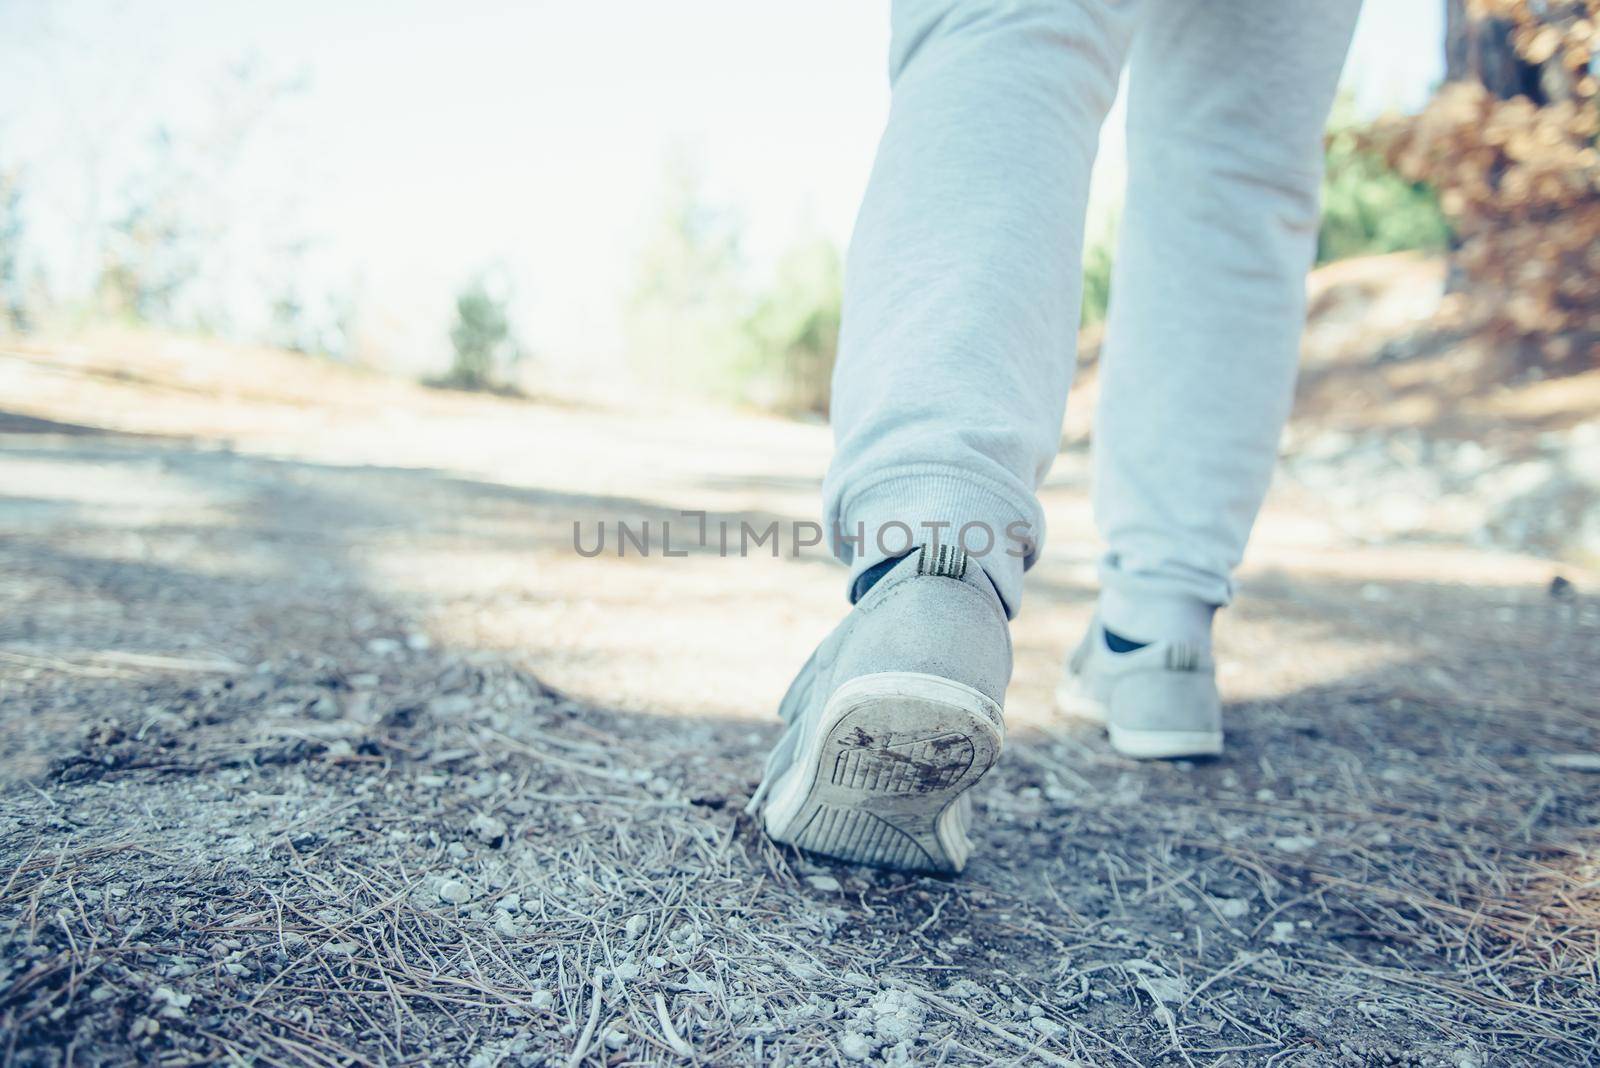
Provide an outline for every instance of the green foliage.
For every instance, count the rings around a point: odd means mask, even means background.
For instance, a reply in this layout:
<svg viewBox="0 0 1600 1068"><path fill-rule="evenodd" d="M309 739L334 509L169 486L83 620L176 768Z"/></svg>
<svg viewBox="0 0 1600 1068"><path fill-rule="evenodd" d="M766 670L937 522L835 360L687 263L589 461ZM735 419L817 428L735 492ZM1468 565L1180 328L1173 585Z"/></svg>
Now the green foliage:
<svg viewBox="0 0 1600 1068"><path fill-rule="evenodd" d="M1449 246L1451 231L1431 187L1408 181L1388 168L1382 159L1359 150L1357 135L1349 126L1335 129L1328 139L1321 225L1318 234L1317 263L1323 263L1350 257L1410 250L1441 251Z"/></svg>
<svg viewBox="0 0 1600 1068"><path fill-rule="evenodd" d="M658 387L791 412L825 413L839 330L842 270L838 250L826 239L814 238L797 243L780 256L771 283L755 283L743 254L742 227L737 214L706 202L694 169L672 160L665 175L663 207L642 249L636 281L627 308L629 353L639 377Z"/></svg>
<svg viewBox="0 0 1600 1068"><path fill-rule="evenodd" d="M1082 263L1082 281L1081 326L1087 327L1104 321L1109 308L1115 240L1114 231L1104 239L1085 248Z"/></svg>
<svg viewBox="0 0 1600 1068"><path fill-rule="evenodd" d="M1339 259L1409 250L1442 251L1449 247L1451 232L1432 189L1428 185L1409 182L1388 168L1379 157L1360 151L1354 126L1339 118L1328 140L1317 253L1318 264ZM1109 307L1116 226L1108 227L1103 237L1084 248L1083 266L1082 326L1089 326L1104 321Z"/></svg>
<svg viewBox="0 0 1600 1068"><path fill-rule="evenodd" d="M705 204L691 171L669 169L666 206L641 257L639 277L629 306L630 349L638 369L647 380L732 401L751 402L786 411L825 413L839 329L841 273L838 251L822 240L797 244L781 259L771 285L761 288L747 283L739 223L735 215ZM1336 133L1330 140L1318 261L1411 249L1443 249L1451 235L1430 189L1401 180L1375 159L1356 150L1354 136ZM1082 323L1086 326L1104 321L1109 306L1116 231L1115 225L1083 251Z"/></svg>
<svg viewBox="0 0 1600 1068"><path fill-rule="evenodd" d="M751 364L745 369L749 382L764 393L767 405L780 410L825 415L828 409L831 378L838 344L842 297L842 266L838 249L829 241L819 238L793 246L780 259L773 284L761 294L744 324Z"/></svg>
<svg viewBox="0 0 1600 1068"><path fill-rule="evenodd" d="M506 392L511 390L501 376L522 359L522 352L513 337L507 308L508 296L503 287L492 287L489 280L481 275L461 290L456 299L456 318L450 332L454 355L449 372L432 383L444 387L471 390Z"/></svg>
<svg viewBox="0 0 1600 1068"><path fill-rule="evenodd" d="M638 272L626 311L629 353L636 371L644 381L668 389L686 388L729 401L740 399L735 369L746 362L742 324L750 309L743 285L742 227L736 215L705 202L696 170L678 158L669 163L663 186L663 205L648 234L639 259Z"/></svg>

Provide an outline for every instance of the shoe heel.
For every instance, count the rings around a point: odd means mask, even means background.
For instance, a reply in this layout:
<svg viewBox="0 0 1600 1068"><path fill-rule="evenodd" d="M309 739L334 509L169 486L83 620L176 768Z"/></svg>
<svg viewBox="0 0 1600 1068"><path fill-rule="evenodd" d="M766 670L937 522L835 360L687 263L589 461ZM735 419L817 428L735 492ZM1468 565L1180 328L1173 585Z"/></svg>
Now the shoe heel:
<svg viewBox="0 0 1600 1068"><path fill-rule="evenodd" d="M1223 750L1223 735L1221 731L1190 730L1161 730L1126 728L1110 725L1107 732L1110 743L1119 754L1136 759L1174 759L1190 757L1219 756Z"/></svg>
<svg viewBox="0 0 1600 1068"><path fill-rule="evenodd" d="M830 696L808 751L800 755L765 810L768 834L801 849L856 863L889 868L953 873L962 869L971 850L967 805L956 803L995 764L1004 742L1000 706L978 690L943 677L909 672L886 672L853 678Z"/></svg>

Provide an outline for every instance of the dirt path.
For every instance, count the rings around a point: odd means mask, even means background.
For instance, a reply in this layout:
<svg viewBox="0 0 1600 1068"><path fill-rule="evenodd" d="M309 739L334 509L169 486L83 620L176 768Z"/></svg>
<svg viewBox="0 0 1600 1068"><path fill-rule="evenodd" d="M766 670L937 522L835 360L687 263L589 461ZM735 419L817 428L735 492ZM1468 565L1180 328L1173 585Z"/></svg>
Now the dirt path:
<svg viewBox="0 0 1600 1068"><path fill-rule="evenodd" d="M244 380L204 346L152 344L149 352L18 350L0 357L0 751L10 786L0 798L0 1047L5 1063L555 1064L700 1063L1478 1064L1587 1063L1600 1057L1600 708L1600 575L1444 542L1359 545L1316 495L1277 489L1219 644L1229 708L1229 753L1217 762L1147 766L1116 758L1092 730L1051 717L1047 693L1093 602L1093 552L1083 451L1065 452L1046 492L1052 541L1019 624L1007 759L983 790L980 851L959 882L823 867L770 847L739 814L775 730L770 711L789 674L842 611L842 570L811 551L796 557L582 558L572 550L572 522L674 520L687 508L739 523L812 518L828 439L822 427L700 412L608 412L440 395L264 355Z"/></svg>

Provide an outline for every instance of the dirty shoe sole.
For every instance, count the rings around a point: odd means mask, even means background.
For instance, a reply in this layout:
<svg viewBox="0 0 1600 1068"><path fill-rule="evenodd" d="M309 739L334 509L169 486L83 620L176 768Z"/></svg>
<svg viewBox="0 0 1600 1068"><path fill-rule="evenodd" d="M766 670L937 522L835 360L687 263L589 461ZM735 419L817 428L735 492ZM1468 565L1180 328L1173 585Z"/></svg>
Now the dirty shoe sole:
<svg viewBox="0 0 1600 1068"><path fill-rule="evenodd" d="M1122 755L1138 759L1172 759L1188 757L1221 755L1223 749L1223 735L1221 731L1199 730L1158 730L1125 728L1109 723L1107 710L1103 702L1094 697L1075 675L1068 674L1058 686L1055 693L1058 709L1064 714L1105 726L1111 746Z"/></svg>
<svg viewBox="0 0 1600 1068"><path fill-rule="evenodd" d="M778 783L764 813L767 832L774 840L854 863L905 870L953 873L961 870L972 848L967 832L968 804L957 802L996 762L1002 746L1004 729L1000 706L978 690L950 679L922 673L884 672L853 678L831 694L811 741Z"/></svg>

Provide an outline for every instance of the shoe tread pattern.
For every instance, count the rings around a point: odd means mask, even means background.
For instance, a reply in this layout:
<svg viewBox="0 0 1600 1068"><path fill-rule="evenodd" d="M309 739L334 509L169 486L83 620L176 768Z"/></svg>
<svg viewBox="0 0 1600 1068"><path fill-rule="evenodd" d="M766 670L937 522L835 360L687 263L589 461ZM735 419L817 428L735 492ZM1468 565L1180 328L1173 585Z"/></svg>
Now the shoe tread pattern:
<svg viewBox="0 0 1600 1068"><path fill-rule="evenodd" d="M972 845L967 837L969 807L959 802L993 762L998 746L980 763L974 732L946 729L922 732L882 729L869 709L861 709L835 727L825 745L823 766L793 842L802 849L855 863L905 870L952 872L959 870ZM940 815L953 803L961 806L953 827L959 839L959 857L950 855L936 830Z"/></svg>
<svg viewBox="0 0 1600 1068"><path fill-rule="evenodd" d="M843 748L837 755L831 777L833 785L869 792L899 794L947 789L970 770L976 753L971 740L963 734L951 732L932 737L878 746L860 745Z"/></svg>
<svg viewBox="0 0 1600 1068"><path fill-rule="evenodd" d="M831 856L854 863L908 870L943 869L949 862L940 863L910 835L876 814L861 808L818 804L794 843L801 849Z"/></svg>

